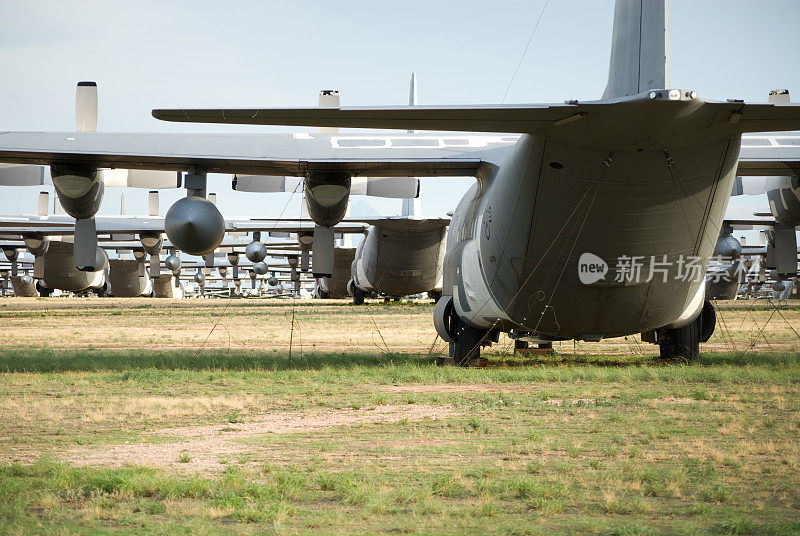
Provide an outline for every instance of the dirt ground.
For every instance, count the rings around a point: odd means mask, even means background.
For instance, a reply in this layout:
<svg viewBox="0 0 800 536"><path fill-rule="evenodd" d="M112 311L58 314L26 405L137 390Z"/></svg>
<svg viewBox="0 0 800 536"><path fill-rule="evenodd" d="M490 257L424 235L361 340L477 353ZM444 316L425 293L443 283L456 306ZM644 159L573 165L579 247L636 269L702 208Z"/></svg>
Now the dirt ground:
<svg viewBox="0 0 800 536"><path fill-rule="evenodd" d="M291 343L293 351L344 351L433 353L445 351L445 344L436 337L432 321L433 306L429 301L384 304L381 300L359 308L344 300L272 300L53 298L1 298L0 319L4 331L0 348L103 349L221 349L286 350ZM717 330L705 347L708 351L792 351L800 341L800 304L781 307L762 301L718 302ZM642 342L638 334L623 338L610 339L597 343L566 341L554 343L556 352L575 354L654 353L656 347ZM513 342L502 335L492 351L510 353Z"/></svg>

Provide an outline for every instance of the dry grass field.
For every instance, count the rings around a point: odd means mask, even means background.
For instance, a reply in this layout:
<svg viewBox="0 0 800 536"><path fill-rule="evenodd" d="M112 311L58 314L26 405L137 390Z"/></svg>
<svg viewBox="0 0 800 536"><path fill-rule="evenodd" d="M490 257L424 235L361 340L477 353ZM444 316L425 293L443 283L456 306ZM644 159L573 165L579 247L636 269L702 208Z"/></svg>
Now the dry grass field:
<svg viewBox="0 0 800 536"><path fill-rule="evenodd" d="M767 302L720 303L719 328L696 365L654 363L657 349L633 337L599 343L555 344L555 356L513 356L506 338L486 353L491 362L485 370L434 366L432 357L447 350L432 329L430 303L374 303L357 308L338 301L214 300L0 299L0 534L388 534L800 534L800 305L777 308Z"/></svg>

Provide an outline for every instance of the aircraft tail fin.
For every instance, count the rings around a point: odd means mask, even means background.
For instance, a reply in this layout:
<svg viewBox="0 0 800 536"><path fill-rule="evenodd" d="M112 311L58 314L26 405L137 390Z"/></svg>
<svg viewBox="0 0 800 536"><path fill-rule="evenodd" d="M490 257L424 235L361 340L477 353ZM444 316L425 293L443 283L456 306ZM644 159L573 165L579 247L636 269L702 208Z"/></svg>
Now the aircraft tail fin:
<svg viewBox="0 0 800 536"><path fill-rule="evenodd" d="M402 204L401 216L405 218L416 219L421 212L421 201L419 195L417 196L403 199ZM418 105L417 84L416 74L412 72L410 81L409 102L410 107ZM408 133L414 133L413 129L408 131Z"/></svg>
<svg viewBox="0 0 800 536"><path fill-rule="evenodd" d="M602 99L608 99L629 96L651 89L669 87L669 0L617 0L615 8L608 83Z"/></svg>

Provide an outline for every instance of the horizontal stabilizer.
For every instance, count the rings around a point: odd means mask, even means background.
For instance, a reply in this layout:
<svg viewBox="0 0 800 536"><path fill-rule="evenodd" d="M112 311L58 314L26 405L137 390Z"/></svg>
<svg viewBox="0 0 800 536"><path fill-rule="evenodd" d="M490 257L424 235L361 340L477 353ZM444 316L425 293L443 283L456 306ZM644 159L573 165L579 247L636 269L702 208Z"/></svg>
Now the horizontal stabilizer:
<svg viewBox="0 0 800 536"><path fill-rule="evenodd" d="M0 186L23 186L44 185L44 169L42 166L26 165L0 164Z"/></svg>
<svg viewBox="0 0 800 536"><path fill-rule="evenodd" d="M563 105L545 105L524 106L510 105L465 106L419 106L320 108L209 109L159 109L152 112L154 117L164 121L212 123L334 127L381 129L471 131L482 132L525 132L529 130L532 122L543 121L550 122L560 119L566 114L576 113L574 107Z"/></svg>
<svg viewBox="0 0 800 536"><path fill-rule="evenodd" d="M152 110L156 119L178 122L334 127L380 129L526 133L540 134L563 140L588 142L628 138L632 132L650 131L663 135L664 124L674 123L683 136L693 131L709 131L709 122L719 134L800 130L800 106L791 104L747 104L740 102L703 102L691 90L661 89L632 96L599 101L558 104L457 106L411 106L342 108L168 109Z"/></svg>

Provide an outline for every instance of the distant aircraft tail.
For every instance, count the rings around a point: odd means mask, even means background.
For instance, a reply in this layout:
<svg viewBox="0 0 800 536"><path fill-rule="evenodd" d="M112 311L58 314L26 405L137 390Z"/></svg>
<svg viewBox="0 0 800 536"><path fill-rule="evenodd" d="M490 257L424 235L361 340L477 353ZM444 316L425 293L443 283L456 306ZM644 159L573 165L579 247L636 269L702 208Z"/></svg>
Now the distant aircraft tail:
<svg viewBox="0 0 800 536"><path fill-rule="evenodd" d="M634 95L649 89L669 87L669 0L617 0L615 8L608 83L602 99L607 99Z"/></svg>
<svg viewBox="0 0 800 536"><path fill-rule="evenodd" d="M402 199L401 217L412 219L417 218L421 213L421 200L418 194L414 197ZM417 81L415 73L412 72L410 81L409 100L409 106L414 106L418 105L417 86ZM408 131L408 133L414 133L413 129Z"/></svg>

